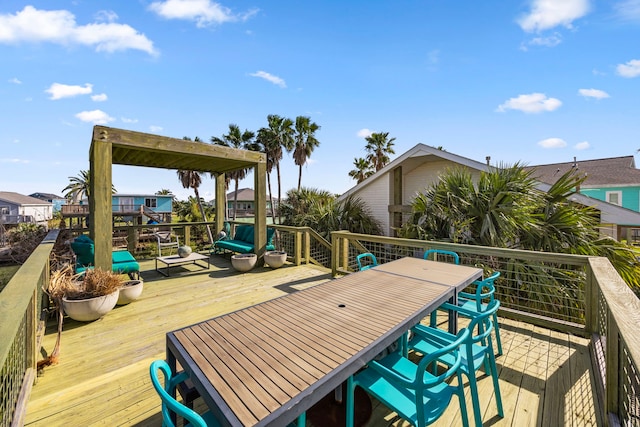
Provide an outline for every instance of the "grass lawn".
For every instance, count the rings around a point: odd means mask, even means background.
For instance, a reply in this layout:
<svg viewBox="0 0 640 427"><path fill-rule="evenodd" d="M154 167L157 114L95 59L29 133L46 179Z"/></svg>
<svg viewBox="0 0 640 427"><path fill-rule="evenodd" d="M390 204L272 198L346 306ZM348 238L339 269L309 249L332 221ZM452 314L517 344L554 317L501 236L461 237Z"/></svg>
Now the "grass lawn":
<svg viewBox="0 0 640 427"><path fill-rule="evenodd" d="M10 265L6 266L4 265L0 265L0 292L3 289L12 277L18 270L20 267L20 265Z"/></svg>

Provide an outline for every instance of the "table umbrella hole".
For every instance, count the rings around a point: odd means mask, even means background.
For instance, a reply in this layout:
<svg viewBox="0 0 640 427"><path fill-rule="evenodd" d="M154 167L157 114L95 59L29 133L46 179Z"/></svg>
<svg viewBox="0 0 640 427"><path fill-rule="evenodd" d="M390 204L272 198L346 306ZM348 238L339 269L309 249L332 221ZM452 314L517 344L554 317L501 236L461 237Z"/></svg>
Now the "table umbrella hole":
<svg viewBox="0 0 640 427"><path fill-rule="evenodd" d="M339 304L338 307L340 308L344 308L347 306L344 304Z"/></svg>

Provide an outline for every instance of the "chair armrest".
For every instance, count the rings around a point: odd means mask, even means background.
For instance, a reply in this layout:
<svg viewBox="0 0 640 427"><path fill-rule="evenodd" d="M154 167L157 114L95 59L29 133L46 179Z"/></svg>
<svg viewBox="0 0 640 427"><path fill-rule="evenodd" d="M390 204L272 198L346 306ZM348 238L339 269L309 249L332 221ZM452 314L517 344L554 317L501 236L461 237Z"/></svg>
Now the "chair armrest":
<svg viewBox="0 0 640 427"><path fill-rule="evenodd" d="M470 310L464 308L459 306L448 303L443 303L439 308L441 309L454 311L466 316L466 317L475 316L478 314L477 312Z"/></svg>
<svg viewBox="0 0 640 427"><path fill-rule="evenodd" d="M409 378L394 370L389 368L374 360L368 363L369 368L375 371L380 375L386 379L398 383L400 383L406 387L414 387L415 378ZM387 356L388 358L393 356Z"/></svg>

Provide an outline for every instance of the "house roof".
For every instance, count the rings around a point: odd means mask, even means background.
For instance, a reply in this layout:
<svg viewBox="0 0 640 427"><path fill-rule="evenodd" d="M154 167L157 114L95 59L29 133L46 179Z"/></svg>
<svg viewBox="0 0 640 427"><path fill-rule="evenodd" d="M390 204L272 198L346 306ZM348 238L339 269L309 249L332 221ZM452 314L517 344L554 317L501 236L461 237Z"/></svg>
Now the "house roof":
<svg viewBox="0 0 640 427"><path fill-rule="evenodd" d="M240 201L254 201L255 196L254 195L254 190L249 188L238 189L238 195L237 200ZM234 191L227 193L227 200L231 201L235 199L235 191Z"/></svg>
<svg viewBox="0 0 640 427"><path fill-rule="evenodd" d="M0 200L19 205L51 205L51 203L34 197L28 196L13 192L0 192Z"/></svg>
<svg viewBox="0 0 640 427"><path fill-rule="evenodd" d="M634 156L624 156L620 157L588 160L578 160L574 158L574 161L569 162L530 166L525 169L530 170L534 170L533 177L542 182L549 184L553 184L565 173L570 170L575 170L582 176L586 175L586 178L581 187L586 188L592 187L615 186L640 186L640 170L635 167Z"/></svg>
<svg viewBox="0 0 640 427"><path fill-rule="evenodd" d="M426 162L439 160L442 159L457 163L463 166L478 170L488 170L492 167L484 163L480 162L439 149L425 144L419 143L412 148L395 159L371 176L353 187L339 197L340 201L364 188L383 176L390 171L402 164L407 166L411 169L416 167Z"/></svg>
<svg viewBox="0 0 640 427"><path fill-rule="evenodd" d="M41 193L37 192L29 195L31 197L33 197L39 199L48 201L50 200L54 200L58 199L59 200L64 199L63 197L50 193Z"/></svg>

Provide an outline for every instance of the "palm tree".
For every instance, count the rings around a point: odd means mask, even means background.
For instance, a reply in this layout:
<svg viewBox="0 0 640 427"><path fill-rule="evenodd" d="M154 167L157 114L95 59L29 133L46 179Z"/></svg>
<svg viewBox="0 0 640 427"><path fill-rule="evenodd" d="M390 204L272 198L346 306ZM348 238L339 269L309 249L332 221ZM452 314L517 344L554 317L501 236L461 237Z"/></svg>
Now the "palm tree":
<svg viewBox="0 0 640 427"><path fill-rule="evenodd" d="M599 220L596 211L592 208L574 203L570 199L585 177L580 177L571 171L564 175L546 192L538 190L531 173L521 165L517 164L509 167L501 166L490 171L481 173L479 179L474 180L468 170L454 169L441 175L439 181L417 195L412 204L413 213L410 221L403 225L400 233L401 237L418 238L428 240L443 240L476 245L608 257L622 278L637 292L640 288L639 265L632 250L610 238L601 238L598 228ZM544 298L552 299L559 312L564 313L571 310L564 302L564 296L581 291L575 287L582 279L569 280L560 272L543 263L529 262L526 266L514 259L506 267L502 265L505 280L511 283L526 283L538 285L547 289L546 294L531 288L528 292L538 292ZM490 257L475 263L497 269Z"/></svg>
<svg viewBox="0 0 640 427"><path fill-rule="evenodd" d="M207 219L200 195L198 189L202 182L201 172L186 170L178 170L177 174L183 187L187 189L192 188L194 192L200 212L204 222L207 222ZM206 226L209 242L213 243L213 237L209 225ZM190 137L183 137L183 140L187 141L191 141ZM195 137L195 142L203 142L197 137Z"/></svg>
<svg viewBox="0 0 640 427"><path fill-rule="evenodd" d="M349 176L356 180L358 184L375 173L370 162L366 159L362 158L354 158L354 164L355 168L349 172Z"/></svg>
<svg viewBox="0 0 640 427"><path fill-rule="evenodd" d="M62 191L66 199L70 201L81 201L83 197L90 198L90 176L89 171L85 170L81 170L77 177L69 177L70 182ZM112 194L116 193L116 188L112 185Z"/></svg>
<svg viewBox="0 0 640 427"><path fill-rule="evenodd" d="M165 195L175 197L171 190L169 189L165 189L163 188L155 193L155 195Z"/></svg>
<svg viewBox="0 0 640 427"><path fill-rule="evenodd" d="M284 118L277 115L268 115L268 127L259 129L257 137L257 142L262 146L262 150L266 153L267 161L266 167L267 171L267 182L272 210L272 216L275 224L276 216L271 188L270 174L275 166L276 170L278 191L278 207L281 203L281 185L280 162L283 157L283 149L287 150L291 150L294 144L293 135L293 121L288 118Z"/></svg>
<svg viewBox="0 0 640 427"><path fill-rule="evenodd" d="M393 147L395 138L388 139L389 133L385 132L383 133L373 133L369 136L365 138L367 144L365 148L368 153L367 158L372 165L376 172L383 168L390 160L389 154L395 154Z"/></svg>
<svg viewBox="0 0 640 427"><path fill-rule="evenodd" d="M301 190L301 184L302 168L310 157L312 152L320 143L315 136L315 132L319 130L320 126L310 120L310 118L305 116L297 116L295 122L295 127L293 155L295 164L299 166L298 190Z"/></svg>
<svg viewBox="0 0 640 427"><path fill-rule="evenodd" d="M250 149L255 150L258 148L253 141L255 136L254 132L247 130L241 132L237 124L229 124L229 132L220 138L213 136L211 138L211 142L215 144L240 149ZM228 174L229 178L235 180L234 210L233 219L236 220L237 208L237 199L239 183L239 180L244 179L249 169L244 168L233 171Z"/></svg>

